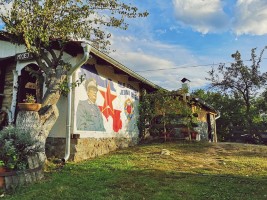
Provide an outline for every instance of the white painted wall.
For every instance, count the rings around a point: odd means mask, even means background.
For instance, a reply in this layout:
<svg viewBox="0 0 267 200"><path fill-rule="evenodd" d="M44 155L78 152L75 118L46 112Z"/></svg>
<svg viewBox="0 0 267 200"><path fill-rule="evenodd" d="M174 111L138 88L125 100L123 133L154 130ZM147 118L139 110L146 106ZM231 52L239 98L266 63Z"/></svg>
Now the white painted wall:
<svg viewBox="0 0 267 200"><path fill-rule="evenodd" d="M104 128L100 130L99 126L97 125L90 130L81 130L76 123L79 123L80 118L77 113L80 108L78 108L80 101L87 102L88 98L85 86L85 81L78 87L73 90L73 99L71 133L80 134L81 139L90 137L95 138L123 137L132 138L138 137L139 132L137 126L139 96L139 86L137 82L128 82L128 77L115 74L113 70L110 66L97 65L94 59L92 59L87 64L94 68L91 72L82 68L77 70L74 76L74 80L77 80L81 74L86 74L85 80L92 78L96 80L98 89L97 94L97 100L94 107L98 109L101 117L97 117L99 123L103 124ZM67 98L62 96L60 100L57 104L60 112L60 116L50 134L49 137L65 137L66 129L66 122ZM105 108L105 102L107 102L108 98L112 99L111 103L112 109L106 112L108 108ZM125 106L127 101L129 103L128 110ZM110 84L110 90L108 91L107 84ZM87 113L90 115L97 115L92 113ZM83 106L84 111L88 109ZM109 98L107 94L110 94ZM89 103L87 107L90 107Z"/></svg>
<svg viewBox="0 0 267 200"><path fill-rule="evenodd" d="M26 51L25 46L21 45L15 45L9 42L0 40L0 45L1 49L0 54L0 58L3 58L13 56L18 53L21 53Z"/></svg>

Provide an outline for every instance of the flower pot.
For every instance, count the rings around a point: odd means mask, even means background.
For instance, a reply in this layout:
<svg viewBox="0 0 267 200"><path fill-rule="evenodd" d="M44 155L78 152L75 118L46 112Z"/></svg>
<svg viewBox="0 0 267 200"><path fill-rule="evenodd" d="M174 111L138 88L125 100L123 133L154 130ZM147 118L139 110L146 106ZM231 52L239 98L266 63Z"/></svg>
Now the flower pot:
<svg viewBox="0 0 267 200"><path fill-rule="evenodd" d="M4 188L5 181L5 177L3 176L1 176L1 173L6 172L6 171L5 167L0 167L0 184L0 188Z"/></svg>
<svg viewBox="0 0 267 200"><path fill-rule="evenodd" d="M20 110L29 111L39 111L41 107L42 104L36 103L18 103L18 106Z"/></svg>

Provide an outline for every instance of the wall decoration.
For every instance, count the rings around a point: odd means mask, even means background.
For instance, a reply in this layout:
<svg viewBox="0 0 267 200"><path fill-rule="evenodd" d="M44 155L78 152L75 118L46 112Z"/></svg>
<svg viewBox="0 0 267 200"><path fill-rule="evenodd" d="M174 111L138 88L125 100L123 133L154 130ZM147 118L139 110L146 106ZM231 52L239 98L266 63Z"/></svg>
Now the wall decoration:
<svg viewBox="0 0 267 200"><path fill-rule="evenodd" d="M108 117L111 116L113 120L113 128L114 132L118 132L122 127L122 122L120 116L121 111L113 108L113 100L118 96L111 94L110 88L110 84L108 83L106 90L106 92L102 91L100 91L104 99L104 103L103 106L99 106L100 109L103 114L106 118L108 121Z"/></svg>
<svg viewBox="0 0 267 200"><path fill-rule="evenodd" d="M86 81L85 86L87 92L88 98L88 99L83 101L81 100L78 105L76 117L77 130L88 131L105 131L104 127L101 113L96 104L97 96L97 92L98 90L96 80L92 78L91 78Z"/></svg>
<svg viewBox="0 0 267 200"><path fill-rule="evenodd" d="M113 136L124 134L134 137L138 135L137 120L138 115L137 110L139 99L139 94L137 89L132 85L124 81L125 77L116 76L111 70L109 71L100 66L87 64L82 66L78 75L84 75L86 81L76 89L76 119L76 131L84 131L89 133L90 131L97 132L103 137L107 133ZM93 137L97 137L95 133Z"/></svg>
<svg viewBox="0 0 267 200"><path fill-rule="evenodd" d="M133 117L134 113L134 109L133 102L129 99L127 99L124 104L124 112L128 120L131 120Z"/></svg>

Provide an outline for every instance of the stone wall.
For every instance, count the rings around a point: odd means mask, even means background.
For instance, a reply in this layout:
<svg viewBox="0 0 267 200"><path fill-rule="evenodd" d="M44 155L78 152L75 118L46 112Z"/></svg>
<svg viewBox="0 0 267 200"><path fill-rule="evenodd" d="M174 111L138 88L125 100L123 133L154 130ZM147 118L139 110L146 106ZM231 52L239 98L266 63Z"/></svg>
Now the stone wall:
<svg viewBox="0 0 267 200"><path fill-rule="evenodd" d="M4 182L3 189L8 190L14 189L18 187L23 186L26 184L29 184L38 181L42 179L44 175L43 170L43 162L40 162L39 154L36 154L36 155L29 157L28 158L29 169L28 169L21 171L12 171L4 172L0 173L0 176L4 178Z"/></svg>
<svg viewBox="0 0 267 200"><path fill-rule="evenodd" d="M208 141L208 123L206 122L199 122L198 125L199 126L193 129L196 130L200 135L200 140L203 141Z"/></svg>
<svg viewBox="0 0 267 200"><path fill-rule="evenodd" d="M4 93L4 96L2 104L2 110L7 111L10 109L12 101L13 89L13 76L14 78L13 71L11 71L15 69L15 65L14 64L7 66L6 71L5 80L1 80L1 81L5 81L4 90L3 95Z"/></svg>
<svg viewBox="0 0 267 200"><path fill-rule="evenodd" d="M76 138L71 139L70 156L70 160L75 162L84 160L106 154L110 152L114 151L117 149L125 148L131 146L133 146L137 144L137 139L121 138L117 138L113 137L115 138ZM48 137L46 143L46 154L48 158L54 157L57 158L64 158L65 154L65 142L66 144L65 138L56 138Z"/></svg>

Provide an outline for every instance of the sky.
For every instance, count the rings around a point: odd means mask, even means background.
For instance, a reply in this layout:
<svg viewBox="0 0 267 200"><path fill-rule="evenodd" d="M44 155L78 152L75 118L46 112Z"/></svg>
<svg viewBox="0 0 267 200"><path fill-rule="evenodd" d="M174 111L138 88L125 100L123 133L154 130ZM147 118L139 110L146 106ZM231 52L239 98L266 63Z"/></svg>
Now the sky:
<svg viewBox="0 0 267 200"><path fill-rule="evenodd" d="M220 62L229 65L233 60L231 55L237 51L241 52L243 60L249 60L252 47L257 49L258 54L267 44L267 0L121 0L137 6L140 11L149 11L149 16L145 18L138 18L129 20L129 27L127 31L112 29L111 45L111 49L116 51L111 53L110 56L150 81L166 89L175 90L181 88L181 79L185 77L190 80L191 90L202 88L208 88L209 83L206 79L212 67L217 68ZM267 72L267 59L265 64L263 61L261 68L262 72ZM267 50L263 57L267 58ZM244 63L250 65L249 61Z"/></svg>
<svg viewBox="0 0 267 200"><path fill-rule="evenodd" d="M181 88L181 79L185 77L191 81L190 84L191 90L202 88L208 88L210 82L206 80L212 67L217 68L220 62L229 65L234 59L230 56L237 51L241 52L243 60L249 60L252 47L257 49L257 55L267 44L267 0L137 0L131 2L138 7L140 11L146 10L151 14L146 18L140 18L129 20L129 29L125 31L113 30L112 43L111 48L117 50L109 55L115 59L150 81L164 88L171 90L176 90ZM263 62L261 68L262 73L267 71L267 65ZM267 59L267 50L263 57ZM251 65L250 61L244 64Z"/></svg>

